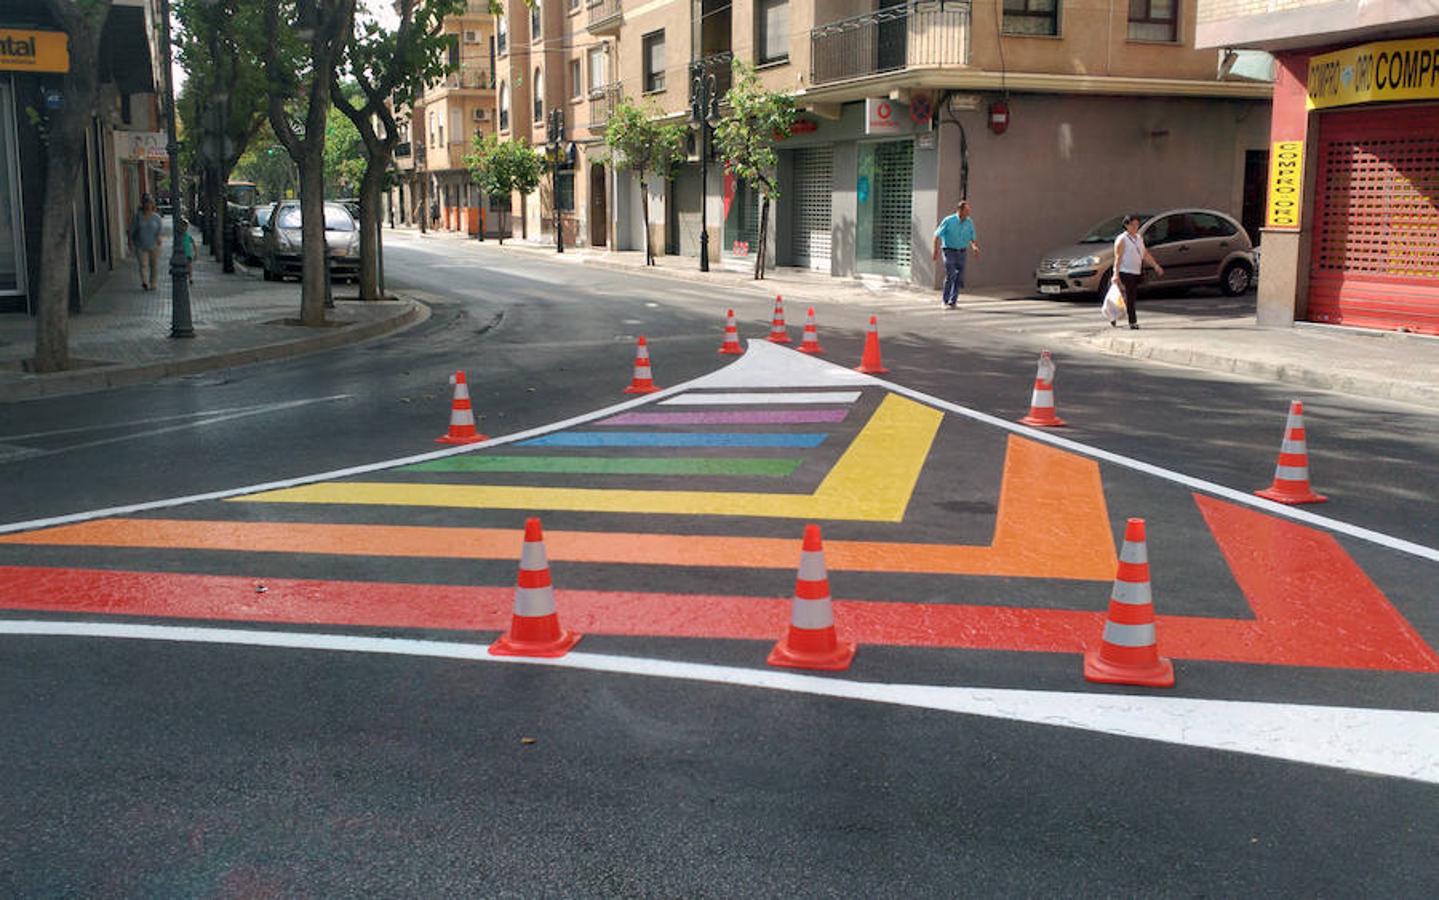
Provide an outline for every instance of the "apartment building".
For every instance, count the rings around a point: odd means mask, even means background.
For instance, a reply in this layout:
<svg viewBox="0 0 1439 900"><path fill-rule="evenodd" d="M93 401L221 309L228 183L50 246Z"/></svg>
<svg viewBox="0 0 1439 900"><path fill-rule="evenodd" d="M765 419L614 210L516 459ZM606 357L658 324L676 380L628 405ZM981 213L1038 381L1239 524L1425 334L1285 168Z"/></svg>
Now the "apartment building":
<svg viewBox="0 0 1439 900"><path fill-rule="evenodd" d="M398 220L414 225L423 214L428 226L476 234L483 225L489 233L498 233L498 220L485 215L484 203L464 164L464 157L471 152L475 135L496 132L496 60L495 21L485 0L469 0L463 14L447 17L442 28L449 41L449 61L453 72L430 86L406 109L398 111L397 120L404 120L408 138L395 148L395 163L399 178L391 193Z"/></svg>
<svg viewBox="0 0 1439 900"><path fill-rule="evenodd" d="M1301 320L1348 326L1439 334L1439 8L1422 0L1200 0L1197 39L1199 46L1272 52L1277 69L1270 136L1273 163L1267 191L1258 316L1262 324L1286 325Z"/></svg>
<svg viewBox="0 0 1439 900"><path fill-rule="evenodd" d="M553 241L553 193L557 193L566 242L635 250L643 245L639 189L631 174L604 165L603 130L610 109L624 95L652 104L660 116L688 120L697 78L713 76L720 93L728 88L733 58L753 64L766 86L794 94L804 113L780 146L780 191L767 248L758 247L758 195L712 164L702 186L699 145L672 183L651 185L651 239L664 254L697 255L703 226L715 265L748 266L763 248L781 266L800 266L841 276L882 276L935 286L941 274L929 258L933 227L962 195L972 200L985 253L970 269L971 285L1029 282L1040 254L1120 211L1194 205L1229 210L1257 229L1261 215L1268 148L1270 83L1220 75L1218 51L1193 49L1196 8L1183 0L801 0L536 0L511 0L500 23L498 109L500 135L541 144L547 110L564 109L568 141L560 184L518 199L517 234Z"/></svg>
<svg viewBox="0 0 1439 900"><path fill-rule="evenodd" d="M126 234L142 194L168 188L165 151L166 139L156 90L161 78L157 0L114 0L105 24L101 47L97 110L84 137L84 154L75 199L70 310L78 313L114 270L130 258ZM64 101L64 81L71 64L68 39L41 0L7 0L0 12L0 312L35 313L40 272L41 234L47 163L43 116Z"/></svg>

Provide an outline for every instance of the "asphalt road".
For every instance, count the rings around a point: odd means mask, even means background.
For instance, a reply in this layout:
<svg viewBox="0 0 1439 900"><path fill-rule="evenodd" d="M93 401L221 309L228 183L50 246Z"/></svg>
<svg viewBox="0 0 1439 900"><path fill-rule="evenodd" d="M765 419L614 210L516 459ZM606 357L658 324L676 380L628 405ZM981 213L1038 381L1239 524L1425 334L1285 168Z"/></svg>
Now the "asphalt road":
<svg viewBox="0 0 1439 900"><path fill-rule="evenodd" d="M1236 894L1430 895L1439 890L1439 792L1431 780L1376 776L1367 764L1317 766L1201 737L1148 741L1079 722L1088 698L1136 700L1134 734L1170 713L1145 704L1155 691L1087 685L1075 653L1005 648L1026 634L951 634L935 643L863 642L853 668L833 681L1000 692L1057 705L1033 722L1014 712L957 714L909 698L870 702L818 694L803 685L747 686L773 641L721 623L699 636L683 597L739 596L782 605L792 589L800 523L786 518L619 512L601 508L543 512L551 534L627 532L795 541L783 559L721 565L618 561L626 540L592 539L616 557L585 560L551 552L562 610L591 617L580 651L614 670L543 668L359 650L354 637L482 645L497 632L434 612L457 586L484 586L483 604L506 604L514 557L317 552L306 546L233 550L178 535L135 545L0 544L0 569L52 607L0 602L9 620L210 626L341 639L328 651L155 640L0 635L0 891L10 895L675 895ZM658 382L668 387L715 371L723 308L736 308L745 338L762 336L770 304L760 297L715 297L701 287L482 249L398 237L386 246L391 282L434 306L431 320L401 335L322 355L117 391L8 406L3 440L45 452L12 462L0 499L7 523L255 485L428 452L447 421L449 372L467 370L482 431L498 436L579 416L622 401L637 334L648 336ZM1187 487L1114 462L1094 464L1115 542L1128 515L1146 517L1158 613L1204 620L1254 621L1253 598L1268 589L1300 625L1252 633L1223 651L1260 657L1293 645L1303 664L1230 660L1201 642L1180 661L1175 702L1255 704L1265 716L1305 708L1439 712L1439 675L1394 661L1439 645L1434 563L1351 536L1321 541L1199 501ZM1279 387L1057 350L1066 439L1245 492L1269 481L1288 394ZM1424 472L1439 448L1437 420L1401 408L1320 394L1305 397L1315 478L1332 500L1317 513L1433 547L1439 500ZM1011 421L1026 410L1036 347L1033 338L978 329L961 314L892 304L881 309L888 380L949 403ZM938 427L900 524L825 517L826 540L985 545L1001 510L1018 508L1000 484L1017 451L1004 431L951 412ZM1071 577L856 570L830 565L838 611L955 605L971 611L1103 609L1109 585ZM132 514L140 531L164 520L194 530L250 526L518 529L523 509L358 506L332 501L303 504L209 501ZM888 399L870 386L791 477L814 491ZM567 476L542 480L556 489L765 490L764 478ZM1066 550L1082 491L1021 528L1024 560ZM821 311L827 358L853 365L871 309L836 305ZM469 476L387 471L342 480L400 485L468 483ZM415 605L380 623L365 604L379 584ZM567 596L567 591L604 594L624 629ZM261 609L304 595L304 615L279 623ZM682 599L659 617L627 602L653 596ZM501 473L486 482L526 487L535 476ZM109 605L113 596L154 601L131 609ZM260 598L237 608L233 585Z"/></svg>

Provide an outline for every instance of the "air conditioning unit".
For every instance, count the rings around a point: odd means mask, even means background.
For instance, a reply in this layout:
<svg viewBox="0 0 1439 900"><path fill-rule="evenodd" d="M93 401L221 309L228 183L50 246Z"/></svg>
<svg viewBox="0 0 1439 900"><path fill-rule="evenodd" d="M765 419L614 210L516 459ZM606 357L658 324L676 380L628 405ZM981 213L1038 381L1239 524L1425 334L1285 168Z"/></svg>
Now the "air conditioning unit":
<svg viewBox="0 0 1439 900"><path fill-rule="evenodd" d="M479 122L489 121L490 111L485 108L474 108L472 115L474 121Z"/></svg>
<svg viewBox="0 0 1439 900"><path fill-rule="evenodd" d="M464 42L468 44L475 44L479 43L479 36L477 31L473 30L466 30L464 33Z"/></svg>

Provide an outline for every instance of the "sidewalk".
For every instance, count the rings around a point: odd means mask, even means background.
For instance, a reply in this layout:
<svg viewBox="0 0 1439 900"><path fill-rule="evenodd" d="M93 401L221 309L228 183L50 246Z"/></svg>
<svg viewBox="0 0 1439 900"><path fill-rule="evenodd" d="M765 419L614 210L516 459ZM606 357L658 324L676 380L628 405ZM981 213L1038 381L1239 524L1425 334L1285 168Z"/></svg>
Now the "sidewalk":
<svg viewBox="0 0 1439 900"><path fill-rule="evenodd" d="M337 298L356 293L352 286L335 285L336 308L328 311L328 327L308 328L285 323L299 317L300 287L296 282L268 283L256 276L224 275L219 264L204 256L196 260L190 295L195 339L169 339L171 316L170 280L162 259L159 290L142 292L133 262L118 267L81 313L70 318L70 351L76 367L63 372L40 375L25 372L23 362L34 356L34 317L22 314L0 315L0 403L86 392L153 381L163 378L307 354L376 337L424 320L429 308L411 299L377 302L345 301Z"/></svg>
<svg viewBox="0 0 1439 900"><path fill-rule="evenodd" d="M1101 317L1097 302L1044 300L1033 296L1029 285L977 289L962 296L960 315L985 327L1043 340L1055 347L1067 344L1114 355L1226 373L1282 384L1405 403L1439 412L1439 337L1301 323L1289 328L1261 328L1254 323L1253 298L1226 298L1213 291L1195 291L1192 296L1142 300L1139 309L1141 331L1110 327ZM699 273L694 257L661 256L654 267L645 267L642 251L610 251L568 247L558 255L553 245L512 239L503 245L505 251L683 281L693 286L698 280L731 290L812 302L874 303L908 306L942 315L937 292L881 279L847 280L798 269L780 268L756 283L748 266L742 271L715 264L707 275ZM441 233L428 236L438 240L461 240L459 235ZM484 245L498 249L496 241Z"/></svg>

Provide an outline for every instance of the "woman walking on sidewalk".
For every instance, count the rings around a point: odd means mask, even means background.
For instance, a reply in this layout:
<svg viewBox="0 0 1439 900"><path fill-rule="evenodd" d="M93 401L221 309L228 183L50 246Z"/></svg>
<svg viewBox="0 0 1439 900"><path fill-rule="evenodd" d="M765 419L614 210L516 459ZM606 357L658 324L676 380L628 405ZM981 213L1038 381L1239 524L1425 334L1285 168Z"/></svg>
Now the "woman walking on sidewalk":
<svg viewBox="0 0 1439 900"><path fill-rule="evenodd" d="M1130 329L1137 330L1136 307L1138 288L1142 280L1143 266L1147 261L1161 277L1164 271L1147 249L1139 232L1141 217L1137 214L1132 213L1125 218L1124 229L1115 239L1115 274L1122 290Z"/></svg>
<svg viewBox="0 0 1439 900"><path fill-rule="evenodd" d="M136 213L129 232L130 241L138 261L143 290L154 290L157 283L157 272L163 222L157 211L152 197L147 193L142 196L141 207Z"/></svg>

